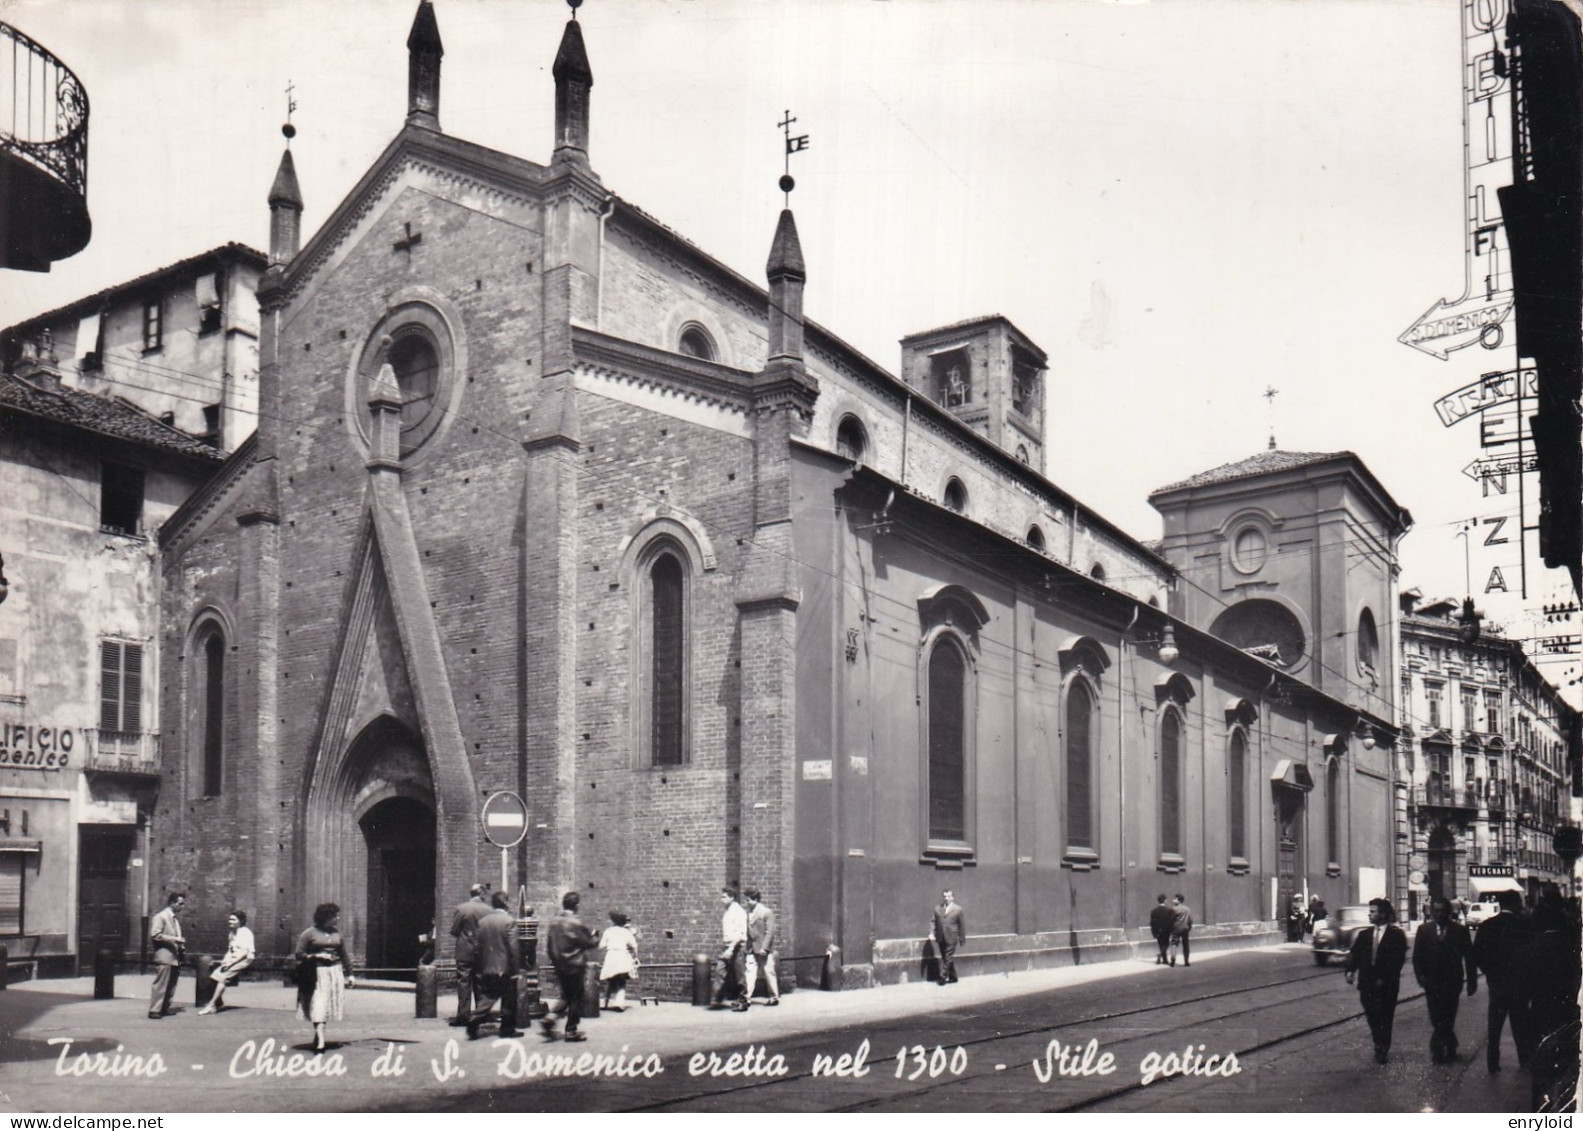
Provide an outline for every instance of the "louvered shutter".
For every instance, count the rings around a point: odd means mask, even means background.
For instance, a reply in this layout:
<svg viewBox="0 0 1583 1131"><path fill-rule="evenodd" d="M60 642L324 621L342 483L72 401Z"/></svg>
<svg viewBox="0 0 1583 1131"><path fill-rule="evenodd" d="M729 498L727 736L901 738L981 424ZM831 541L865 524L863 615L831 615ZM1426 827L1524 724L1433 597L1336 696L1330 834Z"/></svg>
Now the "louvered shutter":
<svg viewBox="0 0 1583 1131"><path fill-rule="evenodd" d="M20 854L6 853L0 855L0 937L21 935L22 931L22 858Z"/></svg>
<svg viewBox="0 0 1583 1131"><path fill-rule="evenodd" d="M102 731L120 731L121 646L118 642L101 641L101 711L99 727Z"/></svg>
<svg viewBox="0 0 1583 1131"><path fill-rule="evenodd" d="M124 733L141 734L141 707L143 695L142 679L143 665L143 649L141 645L125 644L123 648L124 661L123 666L122 729Z"/></svg>

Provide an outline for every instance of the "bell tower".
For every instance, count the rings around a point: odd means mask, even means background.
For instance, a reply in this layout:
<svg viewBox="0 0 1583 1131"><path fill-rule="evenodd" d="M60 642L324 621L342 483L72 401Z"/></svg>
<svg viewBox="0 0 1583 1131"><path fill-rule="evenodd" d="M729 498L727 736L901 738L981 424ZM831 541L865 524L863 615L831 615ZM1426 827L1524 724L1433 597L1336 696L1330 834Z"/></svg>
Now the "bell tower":
<svg viewBox="0 0 1583 1131"><path fill-rule="evenodd" d="M902 379L920 394L947 410L1024 463L1043 474L1044 386L1048 363L1047 354L1002 315L990 315L902 338Z"/></svg>

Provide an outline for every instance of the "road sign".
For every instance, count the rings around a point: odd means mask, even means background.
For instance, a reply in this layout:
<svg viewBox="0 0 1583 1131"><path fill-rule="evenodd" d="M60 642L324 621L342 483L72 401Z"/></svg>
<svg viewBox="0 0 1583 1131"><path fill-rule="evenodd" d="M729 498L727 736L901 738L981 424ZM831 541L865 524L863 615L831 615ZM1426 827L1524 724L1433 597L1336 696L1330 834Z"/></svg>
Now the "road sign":
<svg viewBox="0 0 1583 1131"><path fill-rule="evenodd" d="M1514 301L1508 296L1491 303L1482 299L1472 302L1447 303L1444 299L1438 300L1405 331L1399 337L1400 342L1445 361L1451 352L1482 341L1491 348L1501 342L1501 325L1510 316Z"/></svg>
<svg viewBox="0 0 1583 1131"><path fill-rule="evenodd" d="M1536 453L1526 452L1520 457L1514 454L1510 455L1484 457L1473 461L1462 470L1463 474L1476 481L1494 479L1503 479L1508 475L1532 472L1538 469L1538 459Z"/></svg>
<svg viewBox="0 0 1583 1131"><path fill-rule="evenodd" d="M482 810L482 821L486 838L492 844L503 849L513 847L521 841L526 834L528 823L527 807L519 796L509 790L492 794L486 801Z"/></svg>
<svg viewBox="0 0 1583 1131"><path fill-rule="evenodd" d="M1517 401L1520 395L1522 399L1537 402L1538 392L1538 370L1530 365L1519 370L1500 370L1484 373L1477 381L1458 389L1436 401L1433 406L1443 425L1450 427L1484 410Z"/></svg>

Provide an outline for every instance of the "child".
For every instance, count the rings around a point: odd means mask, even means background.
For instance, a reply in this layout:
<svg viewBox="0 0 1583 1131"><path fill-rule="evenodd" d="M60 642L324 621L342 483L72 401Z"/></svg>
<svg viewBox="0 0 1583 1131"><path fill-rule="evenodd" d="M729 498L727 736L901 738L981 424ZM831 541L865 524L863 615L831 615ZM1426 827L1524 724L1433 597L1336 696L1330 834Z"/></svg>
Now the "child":
<svg viewBox="0 0 1583 1131"><path fill-rule="evenodd" d="M608 915L613 925L603 931L599 944L606 952L599 976L605 984L605 999L603 1008L616 1012L624 1011L626 1004L626 986L629 979L638 973L637 938L628 926L629 918L623 911L611 910Z"/></svg>

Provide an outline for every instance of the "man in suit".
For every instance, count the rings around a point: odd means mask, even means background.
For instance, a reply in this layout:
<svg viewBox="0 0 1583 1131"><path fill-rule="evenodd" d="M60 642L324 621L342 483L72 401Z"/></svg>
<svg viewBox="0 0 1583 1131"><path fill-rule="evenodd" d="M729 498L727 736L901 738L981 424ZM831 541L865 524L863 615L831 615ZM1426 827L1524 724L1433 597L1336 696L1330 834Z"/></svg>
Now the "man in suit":
<svg viewBox="0 0 1583 1131"><path fill-rule="evenodd" d="M1455 1031L1455 1022L1461 994L1465 986L1468 997L1477 993L1477 974L1471 937L1466 927L1453 920L1449 901L1438 897L1431 903L1431 919L1419 927L1415 937L1412 960L1415 978L1424 991L1432 1027L1430 1046L1432 1060L1437 1064L1454 1062L1459 1043Z"/></svg>
<svg viewBox="0 0 1583 1131"><path fill-rule="evenodd" d="M1173 948L1169 964L1174 967L1175 963L1174 947L1180 946L1184 967L1190 966L1190 933L1194 923L1193 915L1182 893L1174 895L1173 918L1171 933L1171 944Z"/></svg>
<svg viewBox="0 0 1583 1131"><path fill-rule="evenodd" d="M748 942L745 979L750 1000L756 987L759 974L762 970L768 994L767 1006L779 1005L778 981L776 969L776 917L774 911L763 901L759 890L750 888L743 891L748 916Z"/></svg>
<svg viewBox="0 0 1583 1131"><path fill-rule="evenodd" d="M947 889L942 892L941 903L934 909L933 920L934 939L939 955L938 985L955 984L958 980L954 965L955 952L966 943L965 925L963 910L955 901L953 890Z"/></svg>
<svg viewBox="0 0 1583 1131"><path fill-rule="evenodd" d="M184 937L178 916L187 901L184 893L172 892L168 895L166 907L155 914L150 924L150 935L155 973L151 991L148 1014L150 1019L160 1019L168 1012L179 977L179 968L184 956Z"/></svg>
<svg viewBox="0 0 1583 1131"><path fill-rule="evenodd" d="M564 1014L567 1018L564 1039L569 1042L586 1041L586 1036L579 1032L584 1003L587 954L597 948L597 940L578 915L580 894L572 890L563 896L561 914L549 924L547 936L547 951L560 986L561 998L554 1012L541 1019L542 1032L550 1040L556 1039L555 1018Z"/></svg>
<svg viewBox="0 0 1583 1131"><path fill-rule="evenodd" d="M488 884L476 883L471 886L469 899L455 908L450 934L455 940L455 958L458 976L457 989L457 1010L450 1023L454 1027L468 1026L472 1014L471 1001L475 970L475 949L478 925L492 910L487 899Z"/></svg>
<svg viewBox="0 0 1583 1131"><path fill-rule="evenodd" d="M468 1039L477 1039L481 1025L488 1021L496 999L501 1002L499 1037L505 1038L521 1036L517 1028L517 990L515 978L519 971L520 961L515 931L515 921L508 910L509 899L504 891L493 893L490 912L478 921L474 949L474 1008L467 1026Z"/></svg>
<svg viewBox="0 0 1583 1131"><path fill-rule="evenodd" d="M1162 893L1157 896L1157 905L1151 910L1149 923L1151 932L1157 944L1158 950L1156 965L1168 964L1168 949L1175 917L1173 909L1167 904L1167 896Z"/></svg>
<svg viewBox="0 0 1583 1131"><path fill-rule="evenodd" d="M1492 1074L1501 1070L1500 1048L1502 1031L1510 1018L1513 1045L1517 1049L1519 1067L1526 1067L1532 1044L1527 1039L1526 1019L1519 1003L1520 973L1518 966L1518 953L1532 940L1529 925L1519 914L1522 905L1521 894L1513 891L1502 891L1496 897L1501 909L1498 914L1478 926L1473 945L1475 962L1485 977L1488 996L1486 1058L1488 1071Z"/></svg>
<svg viewBox="0 0 1583 1131"><path fill-rule="evenodd" d="M1400 974L1407 957L1406 934L1394 924L1395 910L1388 899L1377 898L1370 901L1368 914L1372 929L1357 932L1346 965L1346 981L1358 987L1360 1000L1373 1038L1376 1062L1382 1065L1387 1062L1398 995Z"/></svg>

